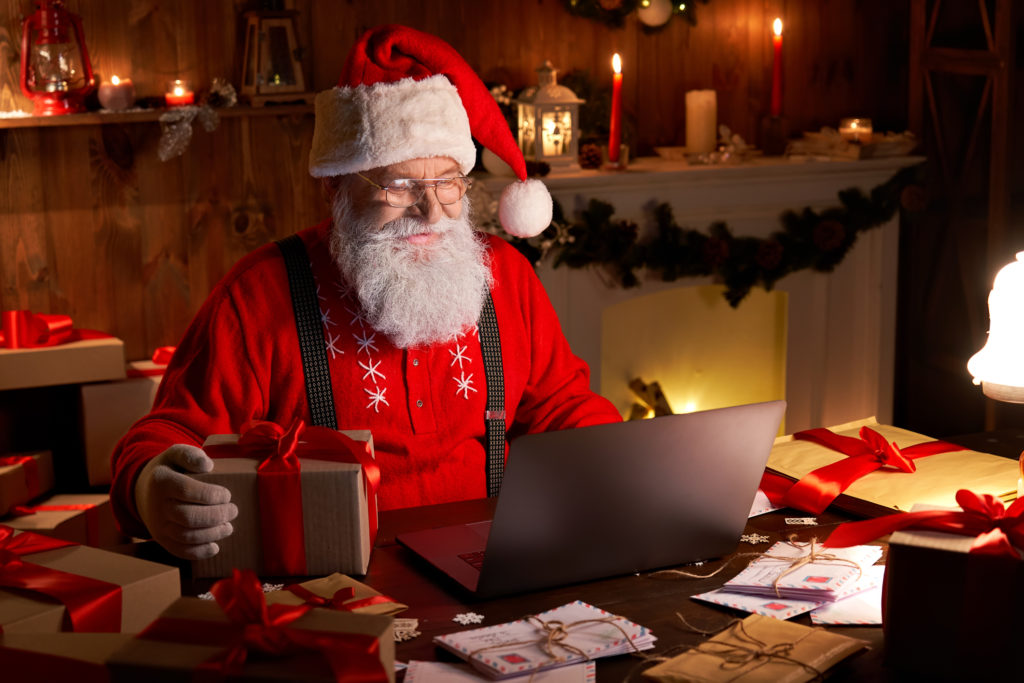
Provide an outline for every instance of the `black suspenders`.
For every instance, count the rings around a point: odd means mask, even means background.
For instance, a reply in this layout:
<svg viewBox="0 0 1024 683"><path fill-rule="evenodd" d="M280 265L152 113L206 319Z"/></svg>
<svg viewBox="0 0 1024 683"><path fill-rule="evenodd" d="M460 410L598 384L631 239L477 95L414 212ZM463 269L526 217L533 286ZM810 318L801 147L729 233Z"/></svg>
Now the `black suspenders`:
<svg viewBox="0 0 1024 683"><path fill-rule="evenodd" d="M306 392L313 424L338 429L321 316L316 294L316 287L305 246L299 235L292 235L276 242L282 253L286 267L305 377ZM488 496L495 496L499 492L504 466L505 436L505 416L503 370L498 325L491 296L488 289L478 325L478 330L486 374L487 392L485 419L486 483Z"/></svg>

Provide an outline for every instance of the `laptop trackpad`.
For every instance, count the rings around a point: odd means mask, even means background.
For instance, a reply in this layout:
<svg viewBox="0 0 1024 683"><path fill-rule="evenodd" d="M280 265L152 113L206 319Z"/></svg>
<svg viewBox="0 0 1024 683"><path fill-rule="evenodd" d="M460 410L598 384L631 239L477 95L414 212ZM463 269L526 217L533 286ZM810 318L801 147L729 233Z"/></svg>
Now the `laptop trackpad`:
<svg viewBox="0 0 1024 683"><path fill-rule="evenodd" d="M478 582L483 556L491 526L491 520L412 532L400 535L397 540L404 545L453 578L469 590L474 592Z"/></svg>

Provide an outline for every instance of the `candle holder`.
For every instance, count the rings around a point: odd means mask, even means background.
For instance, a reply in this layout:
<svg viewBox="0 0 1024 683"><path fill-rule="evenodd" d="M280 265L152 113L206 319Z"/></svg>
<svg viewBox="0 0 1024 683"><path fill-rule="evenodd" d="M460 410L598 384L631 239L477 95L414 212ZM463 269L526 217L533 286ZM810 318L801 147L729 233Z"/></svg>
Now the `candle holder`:
<svg viewBox="0 0 1024 683"><path fill-rule="evenodd" d="M626 170L629 160L629 146L625 144L620 144L619 149L618 161L610 161L609 154L609 148L606 144L601 146L602 158L602 168L606 170L612 170L619 171Z"/></svg>
<svg viewBox="0 0 1024 683"><path fill-rule="evenodd" d="M130 78L123 78L113 75L109 81L102 82L99 87L97 93L98 100L103 108L112 111L119 111L127 109L133 106L135 101L135 88Z"/></svg>
<svg viewBox="0 0 1024 683"><path fill-rule="evenodd" d="M871 143L873 135L873 128L871 118L845 118L840 120L838 132L842 138L848 142L859 144Z"/></svg>
<svg viewBox="0 0 1024 683"><path fill-rule="evenodd" d="M187 106L194 104L194 93L191 89L187 81L178 79L168 83L165 95L165 102L167 107Z"/></svg>
<svg viewBox="0 0 1024 683"><path fill-rule="evenodd" d="M537 69L539 86L526 89L515 101L518 108L518 143L527 161L545 162L550 166L552 174L578 171L579 105L583 103L570 89L557 83L556 70L548 60Z"/></svg>

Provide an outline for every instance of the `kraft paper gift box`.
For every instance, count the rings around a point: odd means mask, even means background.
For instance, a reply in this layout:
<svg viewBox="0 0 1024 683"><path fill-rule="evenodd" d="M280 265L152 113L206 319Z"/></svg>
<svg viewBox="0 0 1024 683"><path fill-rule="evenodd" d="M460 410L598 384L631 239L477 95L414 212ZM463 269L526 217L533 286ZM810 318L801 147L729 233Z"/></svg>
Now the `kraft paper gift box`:
<svg viewBox="0 0 1024 683"><path fill-rule="evenodd" d="M112 478L110 459L115 446L135 422L150 412L166 366L156 364L151 361L133 361L127 365L127 378L119 381L85 384L80 387L81 403L81 422L89 484L94 486L109 484Z"/></svg>
<svg viewBox="0 0 1024 683"><path fill-rule="evenodd" d="M103 381L125 378L124 344L122 340L112 337L76 341L45 347L19 348L0 348L0 390Z"/></svg>
<svg viewBox="0 0 1024 683"><path fill-rule="evenodd" d="M178 681L188 683L194 680L201 666L204 673L213 674L239 630L253 625L234 625L215 601L193 598L181 598L170 606L150 627L112 655L108 663L112 682L136 683L141 680ZM394 683L394 641L391 616L363 615L316 608L312 609L282 627L336 639L330 649L342 651L351 645L352 651L343 655L350 666L374 667L381 683ZM225 676L226 680L335 683L336 679L323 656L312 650L300 650L288 656L279 657L249 651L241 672ZM368 675L354 680L369 681Z"/></svg>
<svg viewBox="0 0 1024 683"><path fill-rule="evenodd" d="M832 503L837 507L864 516L875 516L910 510L914 504L919 503L947 507L956 506L956 491L966 486L978 493L988 493L1006 501L1015 498L1019 467L1015 460L969 450L963 449L937 453L912 459L917 471L910 473L888 467L877 469L855 481ZM792 435L777 438L767 462L767 469L795 482L819 468L844 460L847 456L816 443L794 439ZM871 418L828 428L834 433L856 438L864 425L877 432L889 442L895 442L901 449L935 440L930 437L896 427L879 424Z"/></svg>
<svg viewBox="0 0 1024 683"><path fill-rule="evenodd" d="M335 573L328 576L299 583L266 594L266 604L280 604L293 605L310 604L314 606L350 611L361 614L394 615L406 610L408 606L380 593L371 587L343 574Z"/></svg>
<svg viewBox="0 0 1024 683"><path fill-rule="evenodd" d="M34 451L36 452L0 454L0 516L6 515L12 507L26 503L32 499L47 492L53 488L55 482L52 456L49 451ZM30 463L25 459L31 459Z"/></svg>
<svg viewBox="0 0 1024 683"><path fill-rule="evenodd" d="M1024 636L1024 563L1019 557L968 552L978 537L926 530L900 530L890 536L883 592L883 622L886 660L894 667L925 677L973 680L1019 679L1021 675L1020 649ZM932 509L936 506L915 506L914 511Z"/></svg>
<svg viewBox="0 0 1024 683"><path fill-rule="evenodd" d="M101 547L117 545L127 540L119 531L112 511L108 494L58 494L32 505L20 506L18 511L0 522L13 528L54 537L82 545Z"/></svg>
<svg viewBox="0 0 1024 683"><path fill-rule="evenodd" d="M338 453L343 448L333 444L321 449L304 440L309 434L338 433L322 427L305 427L297 451L301 467L301 501L295 506L301 513L303 547L297 551L301 556L301 570L281 569L283 554L272 549L262 518L265 514L279 519L293 507L276 496L270 497L270 506L264 508L259 491L258 476L259 458L224 456L244 453L238 445L240 435L212 435L203 446L215 461L212 472L190 475L201 481L222 485L230 490L232 502L239 508L232 535L218 542L219 552L211 558L191 562L193 577L227 577L235 569L251 569L262 575L323 575L337 572L362 575L366 573L376 535L377 522L375 489L368 488L363 465L351 462L339 462L317 459L318 454ZM370 467L377 467L372 461L372 439L368 430L342 430L342 434L353 440ZM290 529L282 529L281 535L291 538L299 537Z"/></svg>
<svg viewBox="0 0 1024 683"><path fill-rule="evenodd" d="M110 679L106 663L112 654L123 646L133 637L129 634L111 633L9 633L0 636L0 669L3 681L12 683L73 681L77 683L108 683Z"/></svg>
<svg viewBox="0 0 1024 683"><path fill-rule="evenodd" d="M0 629L4 633L51 633L63 630L124 632L129 633L141 631L180 595L180 576L177 568L129 556L49 538L0 526L0 550L16 552L22 562L0 565ZM78 601L85 595L95 596L111 587L120 593L120 618L111 623L104 620L102 627L96 627L95 610L90 618L82 617L77 629L67 606L43 593L23 588L26 581L47 582L59 578L62 585L73 584L68 590ZM63 547L21 554L18 545L29 545L22 536L33 540L29 549L41 545L64 544ZM84 591L73 585L74 581L85 582Z"/></svg>

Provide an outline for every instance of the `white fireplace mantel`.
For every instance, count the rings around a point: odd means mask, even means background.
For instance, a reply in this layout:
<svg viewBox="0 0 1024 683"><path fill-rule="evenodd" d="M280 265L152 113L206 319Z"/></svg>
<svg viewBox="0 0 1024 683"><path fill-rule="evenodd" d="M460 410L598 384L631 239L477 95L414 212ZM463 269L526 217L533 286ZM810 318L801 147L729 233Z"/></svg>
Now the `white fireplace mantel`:
<svg viewBox="0 0 1024 683"><path fill-rule="evenodd" d="M831 274L803 271L785 276L775 286L788 294L788 322L786 358L786 432L830 425L870 416L889 423L892 418L898 255L898 227L896 220L862 233L841 264ZM796 161L772 157L734 166L693 166L651 158L639 159L623 172L585 171L543 179L567 214L578 212L594 197L614 206L616 218L634 220L644 229L651 221L644 209L665 202L672 206L677 225L704 230L715 221L725 221L735 236L767 237L782 228L778 218L785 210L820 209L839 206L837 192L855 186L866 192L889 179L897 170L924 160L918 156L852 161ZM604 274L592 269L553 268L545 261L538 270L574 352L591 366L591 387L600 390L602 312L609 306L667 288L710 283L707 278L691 278L670 283L645 278L641 287L629 289L607 284ZM490 177L483 182L496 195L507 179Z"/></svg>

